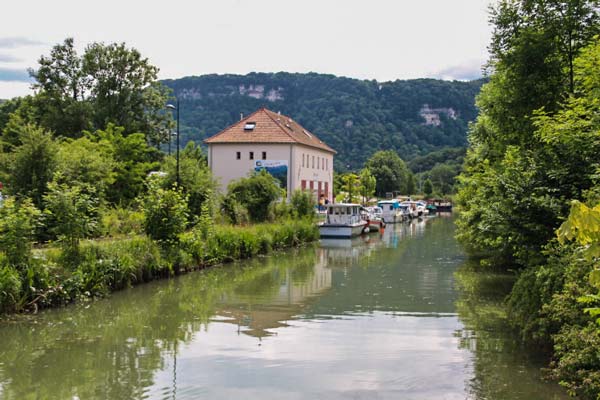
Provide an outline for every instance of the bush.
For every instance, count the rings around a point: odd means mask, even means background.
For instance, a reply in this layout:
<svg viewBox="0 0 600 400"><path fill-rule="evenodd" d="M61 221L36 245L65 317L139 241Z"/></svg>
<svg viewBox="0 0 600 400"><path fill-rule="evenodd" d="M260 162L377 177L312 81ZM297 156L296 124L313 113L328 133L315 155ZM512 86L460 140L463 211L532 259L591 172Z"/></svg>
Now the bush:
<svg viewBox="0 0 600 400"><path fill-rule="evenodd" d="M31 249L34 232L37 225L40 212L29 199L20 203L16 202L13 197L4 201L0 208L0 251L5 252L6 261L10 266L20 269L24 269L29 263L31 255Z"/></svg>
<svg viewBox="0 0 600 400"><path fill-rule="evenodd" d="M265 222L269 217L269 210L272 203L276 200L282 197L282 192L278 185L277 180L264 170L254 174L247 178L242 178L229 184L228 191L228 195L236 199L247 210L251 220L255 222Z"/></svg>
<svg viewBox="0 0 600 400"><path fill-rule="evenodd" d="M234 196L228 195L223 198L221 204L221 210L230 223L234 225L240 225L245 224L249 222L249 215L248 211Z"/></svg>
<svg viewBox="0 0 600 400"><path fill-rule="evenodd" d="M116 207L103 211L101 219L101 226L100 231L103 236L108 236L113 237L121 235L134 235L144 233L144 212L132 210L125 208Z"/></svg>
<svg viewBox="0 0 600 400"><path fill-rule="evenodd" d="M313 194L307 190L297 190L292 193L291 200L291 205L293 212L296 217L314 217L315 213L314 211L316 204Z"/></svg>
<svg viewBox="0 0 600 400"><path fill-rule="evenodd" d="M76 252L79 241L96 233L98 228L99 214L98 206L99 200L93 193L86 192L79 186L69 186L53 182L48 185L49 192L44 196L45 211L44 209L44 221L48 231L61 241L66 248Z"/></svg>
<svg viewBox="0 0 600 400"><path fill-rule="evenodd" d="M0 312L8 312L15 311L19 300L21 289L21 283L18 272L13 268L9 266L6 257L3 253L0 253Z"/></svg>
<svg viewBox="0 0 600 400"><path fill-rule="evenodd" d="M148 236L162 244L174 244L178 242L178 235L184 232L187 224L188 209L187 204L187 199L180 189L175 188L167 190L159 187L155 182L150 181L148 192L144 199L143 205L144 217L144 230Z"/></svg>

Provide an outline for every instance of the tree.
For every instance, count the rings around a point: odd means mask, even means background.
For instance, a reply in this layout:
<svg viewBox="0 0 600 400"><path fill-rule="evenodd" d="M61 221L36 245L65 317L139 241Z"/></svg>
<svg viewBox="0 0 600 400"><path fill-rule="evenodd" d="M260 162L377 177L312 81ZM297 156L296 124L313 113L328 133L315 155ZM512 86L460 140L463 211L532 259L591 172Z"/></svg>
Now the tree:
<svg viewBox="0 0 600 400"><path fill-rule="evenodd" d="M20 196L29 197L33 200L34 205L40 209L43 209L43 197L47 190L47 186L53 176L57 163L57 154L58 146L49 133L38 127L29 124L24 126L20 137L21 145L16 147L11 157L11 161L8 166L8 188L9 193Z"/></svg>
<svg viewBox="0 0 600 400"><path fill-rule="evenodd" d="M7 261L9 265L22 271L28 266L30 261L32 244L35 231L39 222L40 212L28 198L18 203L14 198L10 198L3 201L0 207L0 253L4 253Z"/></svg>
<svg viewBox="0 0 600 400"><path fill-rule="evenodd" d="M154 66L135 49L126 47L124 43L118 44L114 43L107 45L100 43L92 43L87 47L83 56L81 71L90 78L92 83L90 93L94 108L94 126L103 127L110 123L123 127L125 135L136 132L146 132L154 142L157 137L170 119L170 114L162 112L168 98L168 90L157 81L158 68Z"/></svg>
<svg viewBox="0 0 600 400"><path fill-rule="evenodd" d="M433 186L431 181L428 177L428 179L426 179L423 185L423 192L426 196L427 197L431 196L431 195L433 192Z"/></svg>
<svg viewBox="0 0 600 400"><path fill-rule="evenodd" d="M157 144L164 140L164 133L172 126L171 115L164 112L164 106L169 97L169 90L157 81L158 68L152 65L135 49L127 48L124 43L114 44L93 43L87 46L83 55L78 55L74 47L74 40L68 37L64 42L53 47L49 56L41 56L37 70L30 70L30 75L35 79L34 88L38 91L32 100L36 110L34 121L57 134L70 137L79 137L84 130L104 129L110 123L123 127L124 135L143 132L152 143Z"/></svg>
<svg viewBox="0 0 600 400"><path fill-rule="evenodd" d="M452 189L454 182L455 176L455 172L452 168L447 165L443 164L437 164L429 173L430 178L436 190L442 195L450 193Z"/></svg>
<svg viewBox="0 0 600 400"><path fill-rule="evenodd" d="M196 146L194 142L189 142L180 154L180 170L179 177L181 189L188 199L189 216L192 224L200 216L203 205L207 205L212 214L212 205L210 202L212 195L216 192L217 188L216 183L206 162L206 158L201 150L200 146ZM175 157L171 156L166 158L163 164L163 168L167 174L162 183L162 188L172 187L177 181L177 174L176 161Z"/></svg>
<svg viewBox="0 0 600 400"><path fill-rule="evenodd" d="M379 151L372 155L370 159L366 162L365 167L368 168L376 180L376 195L383 197L386 193L396 191L406 191L406 187L409 176L409 172L405 164L395 151L387 150L385 151Z"/></svg>
<svg viewBox="0 0 600 400"><path fill-rule="evenodd" d="M269 208L274 201L282 197L282 193L277 180L264 170L261 170L246 178L241 178L230 183L228 187L228 196L230 196L246 208L252 221L257 222L266 221L269 217Z"/></svg>
<svg viewBox="0 0 600 400"><path fill-rule="evenodd" d="M53 182L48 185L48 193L44 195L44 208L45 225L49 232L55 236L62 243L64 252L63 259L73 264L78 261L79 245L80 240L90 236L96 231L99 219L98 200L89 187L84 191L80 186L70 186Z"/></svg>
<svg viewBox="0 0 600 400"><path fill-rule="evenodd" d="M351 203L355 201L356 195L360 193L360 183L359 178L356 174L352 173L346 173L341 176L342 184L342 189L347 193L346 200Z"/></svg>
<svg viewBox="0 0 600 400"><path fill-rule="evenodd" d="M409 172L409 177L407 181L406 188L406 194L409 196L415 193L416 191L416 180L415 175Z"/></svg>
<svg viewBox="0 0 600 400"><path fill-rule="evenodd" d="M368 168L364 168L360 173L360 193L363 199L363 204L374 195L376 187L376 178L373 176Z"/></svg>

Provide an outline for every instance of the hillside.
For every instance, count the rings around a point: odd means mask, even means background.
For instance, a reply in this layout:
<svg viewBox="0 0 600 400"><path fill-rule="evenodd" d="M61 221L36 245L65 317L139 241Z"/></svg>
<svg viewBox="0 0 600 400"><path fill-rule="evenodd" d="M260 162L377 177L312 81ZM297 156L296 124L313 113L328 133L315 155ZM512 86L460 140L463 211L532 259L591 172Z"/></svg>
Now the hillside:
<svg viewBox="0 0 600 400"><path fill-rule="evenodd" d="M467 145L466 134L468 123L475 119L477 111L474 105L474 99L482 84L482 80L465 82L424 79L388 82L366 81L313 73L253 73L246 75L209 75L162 81L172 89L181 102L182 141L193 140L197 142L218 132L239 119L242 113L246 115L263 106L290 116L337 150L336 170L359 169L365 160L375 151L383 149L395 149L405 161L447 147L463 147Z"/></svg>

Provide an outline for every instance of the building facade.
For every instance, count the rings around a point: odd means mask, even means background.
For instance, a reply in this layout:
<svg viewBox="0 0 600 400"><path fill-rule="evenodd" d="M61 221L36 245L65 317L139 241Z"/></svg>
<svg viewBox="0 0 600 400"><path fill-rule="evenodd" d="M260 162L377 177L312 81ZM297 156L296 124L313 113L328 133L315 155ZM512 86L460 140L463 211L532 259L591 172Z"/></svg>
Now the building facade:
<svg viewBox="0 0 600 400"><path fill-rule="evenodd" d="M204 141L208 146L208 163L214 176L218 179L220 191L225 191L231 181L247 176L254 171L265 169L279 180L281 186L287 190L288 199L294 190L301 189L312 190L316 199L322 198L333 201L333 157L336 152L317 137L287 116L262 108Z"/></svg>

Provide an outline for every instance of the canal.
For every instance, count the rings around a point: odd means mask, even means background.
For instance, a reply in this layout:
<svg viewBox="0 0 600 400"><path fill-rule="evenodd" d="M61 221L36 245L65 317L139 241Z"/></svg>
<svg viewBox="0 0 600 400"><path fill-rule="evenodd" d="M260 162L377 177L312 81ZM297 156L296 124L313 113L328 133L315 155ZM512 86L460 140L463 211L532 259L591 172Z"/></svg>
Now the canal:
<svg viewBox="0 0 600 400"><path fill-rule="evenodd" d="M152 283L116 293L105 299L42 312L38 315L10 317L0 321L0 399L14 399L284 399L566 399L559 386L542 381L540 371L543 361L517 343L508 331L501 303L512 282L511 275L473 273L453 236L454 220L444 216L388 227L383 235L376 234L353 240L327 240L315 245Z"/></svg>

